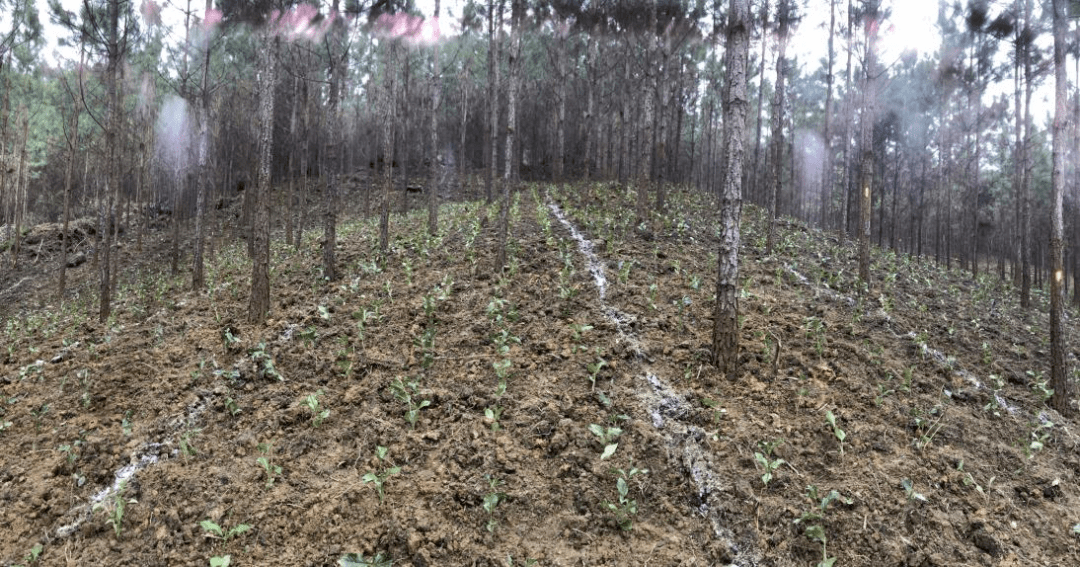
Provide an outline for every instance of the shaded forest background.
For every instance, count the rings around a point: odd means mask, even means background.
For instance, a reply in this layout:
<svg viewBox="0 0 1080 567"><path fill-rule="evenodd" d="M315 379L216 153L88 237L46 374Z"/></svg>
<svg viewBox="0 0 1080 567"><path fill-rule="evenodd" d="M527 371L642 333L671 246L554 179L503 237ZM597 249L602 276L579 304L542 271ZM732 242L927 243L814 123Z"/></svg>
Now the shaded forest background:
<svg viewBox="0 0 1080 567"><path fill-rule="evenodd" d="M431 207L433 224L439 199L462 197L494 199L517 180L610 179L639 187L638 213L647 226L647 209L665 210L665 188L678 185L717 193L722 179L725 2L671 0L466 2L448 7L410 2L339 0L309 4L255 0L220 3L86 0L74 11L57 1L3 0L6 28L0 36L0 155L0 235L13 252L2 265L9 270L18 259L19 234L36 224L90 217L97 220L93 261L103 275L101 318L108 317L108 283L120 267L108 256L121 230L138 237L155 222L174 230L173 270L192 265L193 287L200 288L203 241L235 235L248 239L253 256L266 246L260 222L284 229L272 237L299 243L298 234L318 226L332 244L338 182L347 179L368 184L363 202L348 206L388 217L391 189ZM857 224L859 156L872 151L871 237L879 246L1011 280L1028 306L1030 290L1048 287L1051 192L1050 122L1032 114L1033 92L1051 80L1050 7L1031 1L937 3L940 48L880 62L868 57L871 32L889 25L889 6L871 2L765 2L751 3L749 115L744 133L743 198L784 215L806 220L854 239ZM1068 123L1065 153L1065 290L1079 304L1078 203L1080 133L1075 118ZM799 61L784 49L807 12L830 11L829 47L820 61ZM64 28L67 58L52 61L45 55L44 19ZM237 226L203 226L207 207L226 207L242 202ZM1080 116L1080 88L1071 78L1067 113ZM1070 31L1066 50L1078 69L1080 44ZM865 105L866 79L877 83L875 105ZM184 14L169 27L161 14L178 9ZM192 250L180 246L190 232L196 235ZM332 245L324 268L333 279Z"/></svg>

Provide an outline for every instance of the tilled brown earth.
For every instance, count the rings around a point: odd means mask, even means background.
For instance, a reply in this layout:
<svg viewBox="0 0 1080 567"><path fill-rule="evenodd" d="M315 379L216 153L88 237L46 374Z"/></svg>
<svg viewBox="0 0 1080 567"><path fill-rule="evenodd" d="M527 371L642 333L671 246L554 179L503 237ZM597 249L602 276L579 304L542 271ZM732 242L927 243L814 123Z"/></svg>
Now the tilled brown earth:
<svg viewBox="0 0 1080 567"><path fill-rule="evenodd" d="M837 565L1077 565L1077 424L1046 409L1040 384L1049 373L1045 311L1024 313L994 277L974 280L889 253L876 253L872 290L860 295L854 282L853 248L795 223L785 224L777 253L764 256L762 220L749 207L744 225L742 375L723 378L707 363L715 269L714 209L697 195L675 194L671 211L634 227L630 194L598 185L589 190L525 191L514 210L510 270L492 275L496 210L472 204L445 206L437 238L424 235L425 215L393 218L391 255L377 262L377 226L354 220L339 227L341 281L323 281L314 238L297 250L274 243L273 310L265 325L245 322L249 265L242 245L222 247L211 266L208 293L184 292L185 282L144 266L120 279L115 319L96 324L89 280L63 308L26 298L7 323L1 372L0 563L26 563L36 544L45 565L203 565L228 554L233 565L332 565L349 552L393 559L395 565L664 565L812 565L833 556Z"/></svg>

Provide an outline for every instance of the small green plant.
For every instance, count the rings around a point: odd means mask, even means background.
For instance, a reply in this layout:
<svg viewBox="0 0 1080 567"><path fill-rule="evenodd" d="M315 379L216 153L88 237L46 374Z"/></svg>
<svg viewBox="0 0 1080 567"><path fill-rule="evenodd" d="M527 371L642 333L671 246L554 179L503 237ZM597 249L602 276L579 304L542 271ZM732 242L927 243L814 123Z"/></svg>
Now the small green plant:
<svg viewBox="0 0 1080 567"><path fill-rule="evenodd" d="M658 285L655 283L648 285L647 302L649 306L653 311L657 310L656 300L658 293Z"/></svg>
<svg viewBox="0 0 1080 567"><path fill-rule="evenodd" d="M324 391L320 389L316 393L307 395L304 401L311 413L311 421L313 427L318 428L322 422L330 416L330 410L321 407L319 397L324 395Z"/></svg>
<svg viewBox="0 0 1080 567"><path fill-rule="evenodd" d="M203 520L198 524L209 536L219 539L223 544L235 537L244 534L252 529L251 524L239 524L227 530L210 520Z"/></svg>
<svg viewBox="0 0 1080 567"><path fill-rule="evenodd" d="M572 350L573 354L585 348L581 344L584 334L594 328L593 326L586 324L571 323L572 335L572 339L574 343Z"/></svg>
<svg viewBox="0 0 1080 567"><path fill-rule="evenodd" d="M197 450L191 440L200 433L202 429L188 429L182 434L178 443L181 454L185 460L189 457L197 456Z"/></svg>
<svg viewBox="0 0 1080 567"><path fill-rule="evenodd" d="M623 432L621 428L612 426L606 427L596 424L590 424L589 431L599 438L604 449L601 455L601 460L605 460L609 458L614 454L618 447L617 439Z"/></svg>
<svg viewBox="0 0 1080 567"><path fill-rule="evenodd" d="M214 556L209 559L209 563L210 567L229 567L232 565L231 560L231 555L227 555L221 556Z"/></svg>
<svg viewBox="0 0 1080 567"><path fill-rule="evenodd" d="M226 349L231 351L240 348L241 340L234 332L232 328L227 327L222 330L222 337L226 347Z"/></svg>
<svg viewBox="0 0 1080 567"><path fill-rule="evenodd" d="M415 425L418 420L420 410L431 405L431 400L423 400L416 402L413 397L417 395L418 386L415 381L405 382L402 378L398 378L395 382L391 383L390 389L395 398L402 402L406 405L406 411L405 418L412 429L415 429Z"/></svg>
<svg viewBox="0 0 1080 567"><path fill-rule="evenodd" d="M43 404L37 408L31 410L30 412L33 418L35 425L35 431L40 431L42 423L44 416L48 413L49 409L49 404Z"/></svg>
<svg viewBox="0 0 1080 567"><path fill-rule="evenodd" d="M631 270L635 262L631 260L626 261L620 261L618 265L619 266L618 279L619 284L625 284L628 280Z"/></svg>
<svg viewBox="0 0 1080 567"><path fill-rule="evenodd" d="M31 565L37 562L43 550L43 546L39 543L33 546L28 552L26 556L24 556L23 561L26 566ZM17 564L12 567L23 567L23 564Z"/></svg>
<svg viewBox="0 0 1080 567"><path fill-rule="evenodd" d="M916 491L913 483L910 479L904 478L901 482L901 487L905 490L906 498L909 502L917 501L926 502L927 500L926 496Z"/></svg>
<svg viewBox="0 0 1080 567"><path fill-rule="evenodd" d="M122 533L123 526L122 524L126 506L138 502L134 499L125 499L124 495L127 487L126 481L121 481L117 489L108 501L102 501L94 504L92 510L102 510L106 517L106 520L113 528L115 536L119 539Z"/></svg>
<svg viewBox="0 0 1080 567"><path fill-rule="evenodd" d="M618 496L617 502L604 501L604 506L614 514L616 522L623 531L632 531L634 517L638 511L638 506L636 500L629 498L629 490L628 481L638 474L648 474L648 470L631 467L629 471L622 469L615 469L611 471L617 475L616 485Z"/></svg>
<svg viewBox="0 0 1080 567"><path fill-rule="evenodd" d="M776 448L784 442L782 439L773 441L763 441L759 442L760 451L754 453L754 458L757 463L762 466L764 473L761 478L764 486L767 487L773 476L774 471L787 462L782 459L773 459L773 454Z"/></svg>
<svg viewBox="0 0 1080 567"><path fill-rule="evenodd" d="M1035 371L1029 370L1025 372L1032 380L1031 389L1040 399L1044 403L1050 399L1053 396L1054 390L1049 387L1049 380L1044 377L1044 373L1041 371Z"/></svg>
<svg viewBox="0 0 1080 567"><path fill-rule="evenodd" d="M242 410L238 406L236 402L232 397L227 397L224 403L227 411L233 416L237 416Z"/></svg>
<svg viewBox="0 0 1080 567"><path fill-rule="evenodd" d="M282 473L282 467L273 463L270 459L272 450L272 445L267 443L260 443L258 446L258 451L264 455L256 459L257 464L262 467L266 475L266 481L264 486L268 489L272 487L275 481Z"/></svg>
<svg viewBox="0 0 1080 567"><path fill-rule="evenodd" d="M318 341L319 336L316 328L311 326L299 332L299 336L304 342L305 345L309 348L313 348Z"/></svg>
<svg viewBox="0 0 1080 567"><path fill-rule="evenodd" d="M391 567L392 563L391 559L380 552L372 556L367 556L363 554L353 553L344 554L338 560L338 567Z"/></svg>
<svg viewBox="0 0 1080 567"><path fill-rule="evenodd" d="M271 378L279 381L285 381L283 377L277 370L273 358L268 354L266 344L261 342L249 352L251 360L255 363L258 375L264 378Z"/></svg>
<svg viewBox="0 0 1080 567"><path fill-rule="evenodd" d="M377 491L380 503L384 500L385 495L383 486L390 476L398 474L401 470L401 466L393 466L395 467L385 468L379 472L371 471L363 475L362 479L365 484L372 483ZM385 446L376 446L376 457L381 464L385 464L388 450Z"/></svg>
<svg viewBox="0 0 1080 567"><path fill-rule="evenodd" d="M895 393L895 389L890 389L884 384L877 384L878 394L874 400L875 405L880 406L883 404L884 398Z"/></svg>
<svg viewBox="0 0 1080 567"><path fill-rule="evenodd" d="M837 558L828 556L827 549L828 538L823 525L829 505L833 502L838 501L848 505L852 505L852 500L842 496L835 490L831 490L825 497L820 497L817 487L813 485L809 485L806 490L805 498L810 502L811 508L794 521L795 524L806 523L804 531L805 536L813 541L820 542L822 546L822 560L817 563L817 567L832 567Z"/></svg>
<svg viewBox="0 0 1080 567"><path fill-rule="evenodd" d="M503 408L497 405L486 407L484 412L485 416L485 422L488 423L492 431L499 431L501 428L500 421Z"/></svg>
<svg viewBox="0 0 1080 567"><path fill-rule="evenodd" d="M595 391L597 377L600 372L608 363L602 358L598 357L596 361L585 365L589 373L589 379L593 390Z"/></svg>
<svg viewBox="0 0 1080 567"><path fill-rule="evenodd" d="M846 434L844 430L839 427L836 423L836 416L830 411L826 411L826 418L833 431L834 436L838 440L841 454L842 456L844 453L844 442L846 438Z"/></svg>
<svg viewBox="0 0 1080 567"><path fill-rule="evenodd" d="M483 498L483 508L487 514L488 518L486 523L486 527L489 532L493 532L498 523L494 516L494 512L499 503L503 502L507 496L506 494L498 491L497 487L504 483L496 478L488 476L489 492Z"/></svg>
<svg viewBox="0 0 1080 567"><path fill-rule="evenodd" d="M912 410L914 423L918 436L913 442L915 448L921 450L932 444L933 439L943 426L942 421L946 413L937 407L933 407L926 415L917 409ZM935 421L932 416L938 416Z"/></svg>
<svg viewBox="0 0 1080 567"><path fill-rule="evenodd" d="M1034 424L1030 434L1031 440L1029 447L1029 459L1033 453L1042 450L1050 439L1053 431L1054 423L1047 420L1044 420Z"/></svg>

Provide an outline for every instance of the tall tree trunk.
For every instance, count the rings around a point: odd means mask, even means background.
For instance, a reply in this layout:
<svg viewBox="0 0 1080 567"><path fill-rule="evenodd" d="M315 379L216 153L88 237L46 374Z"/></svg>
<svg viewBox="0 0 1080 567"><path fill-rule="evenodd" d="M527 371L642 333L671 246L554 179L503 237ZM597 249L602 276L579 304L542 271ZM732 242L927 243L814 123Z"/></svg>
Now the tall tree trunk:
<svg viewBox="0 0 1080 567"><path fill-rule="evenodd" d="M396 87L397 41L387 38L385 51L386 57L384 68L384 86L382 99L383 139L382 149L383 159L383 195L380 219L380 255L384 262L388 259L390 202L392 187L393 146Z"/></svg>
<svg viewBox="0 0 1080 567"><path fill-rule="evenodd" d="M489 0L488 11L489 38L488 59L488 81L489 127L488 131L489 143L489 161L485 187L485 197L487 203L491 203L493 196L494 181L498 164L498 112L499 108L498 95L500 77L499 52L499 32L502 26L503 0Z"/></svg>
<svg viewBox="0 0 1080 567"><path fill-rule="evenodd" d="M118 194L120 182L120 164L119 131L121 124L122 87L119 76L121 63L121 48L119 30L120 9L119 0L110 0L107 7L108 59L107 63L106 84L108 107L106 142L108 184L106 188L106 222L103 226L103 238L99 268L100 281L99 292L99 321L105 324L111 313L111 260L112 234L108 223L112 221L113 213L114 195Z"/></svg>
<svg viewBox="0 0 1080 567"><path fill-rule="evenodd" d="M1032 119L1030 108L1033 86L1034 73L1031 57L1030 44L1025 44L1024 49L1024 129L1021 147L1020 160L1023 168L1021 177L1020 192L1020 269L1021 273L1020 302L1022 309L1029 309L1031 305L1030 301L1032 280L1031 265L1031 216L1029 198L1029 190L1031 177L1029 159L1030 136L1032 131ZM1030 28L1031 24L1032 0L1025 0L1024 28Z"/></svg>
<svg viewBox="0 0 1080 567"><path fill-rule="evenodd" d="M777 217L779 216L780 201L783 186L784 124L786 62L785 60L790 17L788 0L780 0L777 11L778 28L778 46L776 64L776 82L771 114L771 127L772 131L770 145L768 187L768 206L770 219L766 245L766 255L771 254L775 246Z"/></svg>
<svg viewBox="0 0 1080 567"><path fill-rule="evenodd" d="M833 102L833 79L835 14L835 0L829 0L830 11L829 34L828 38L826 80L826 96L823 135L822 186L821 214L820 226L825 230L830 229L829 212L831 207L832 195L833 153L831 135L832 106Z"/></svg>
<svg viewBox="0 0 1080 567"><path fill-rule="evenodd" d="M584 164L583 178L586 183L590 182L591 168L591 161L593 157L594 131L596 121L594 115L596 82L598 82L596 63L599 39L598 35L598 28L594 28L593 33L586 38L587 43L586 70L588 76L586 82L586 103L584 133Z"/></svg>
<svg viewBox="0 0 1080 567"><path fill-rule="evenodd" d="M1051 374L1050 385L1053 391L1049 404L1063 416L1072 413L1070 402L1071 395L1065 356L1065 341L1063 319L1063 297L1062 288L1064 277L1063 254L1063 220L1064 164L1066 141L1066 124L1068 119L1067 96L1067 80L1065 64L1066 36L1068 25L1066 11L1067 0L1053 0L1053 30L1054 42L1053 57L1055 73L1055 111L1052 128L1053 134L1052 152L1053 156L1052 179L1053 183L1051 205L1050 266L1051 271L1050 286L1050 326Z"/></svg>
<svg viewBox="0 0 1080 567"><path fill-rule="evenodd" d="M269 204L271 192L271 166L273 143L274 94L277 75L277 58L279 43L278 36L265 32L264 58L259 89L259 147L257 181L253 189L254 201L254 214L252 236L252 271L248 318L251 323L263 323L270 309L269 252L270 213Z"/></svg>
<svg viewBox="0 0 1080 567"><path fill-rule="evenodd" d="M658 132L656 137L657 143L654 169L656 174L656 195L655 208L661 213L665 211L665 182L667 181L666 170L668 166L668 119L669 99L671 90L669 82L670 73L671 45L670 26L663 31L663 39L660 46L660 74L659 79L654 81L656 92L655 98L659 105L657 112Z"/></svg>
<svg viewBox="0 0 1080 567"><path fill-rule="evenodd" d="M439 48L438 35L432 49L430 87L431 102L429 134L430 138L429 169L429 179L427 189L428 195L428 233L433 236L437 234L439 186L438 188L440 167L439 163L438 134L438 118L440 89ZM440 7L440 0L435 0L433 19L434 25L438 26Z"/></svg>
<svg viewBox="0 0 1080 567"><path fill-rule="evenodd" d="M75 162L77 158L79 118L81 107L80 102L72 90L71 95L73 107L69 126L68 141L68 162L66 166L65 175L63 213L63 222L58 290L58 298L62 305L66 287L66 274L68 261L69 235L69 227L71 210L70 201L73 174ZM80 74L79 79L81 82L82 50L80 47Z"/></svg>
<svg viewBox="0 0 1080 567"><path fill-rule="evenodd" d="M761 43L761 52L758 76L757 113L756 128L754 142L754 154L752 168L748 171L751 193L751 201L764 203L768 200L762 198L760 170L759 166L762 142L761 141L765 101L765 69L767 57L767 49L769 33L769 0L764 0L762 6Z"/></svg>
<svg viewBox="0 0 1080 567"><path fill-rule="evenodd" d="M843 193L841 199L841 212L838 224L838 235L841 242L846 240L851 230L850 220L854 187L852 172L852 154L851 147L854 116L854 91L852 79L852 57L855 47L853 43L854 13L852 5L852 0L848 0L847 11L848 12L846 34L847 54L845 76L846 98L842 155L844 182L842 187Z"/></svg>
<svg viewBox="0 0 1080 567"><path fill-rule="evenodd" d="M871 203L874 159L873 138L873 125L876 114L876 47L878 31L878 0L870 0L864 18L866 38L866 51L864 67L863 110L860 117L861 143L860 187L859 268L859 276L866 288L870 287L869 258L869 251L871 232Z"/></svg>
<svg viewBox="0 0 1080 567"><path fill-rule="evenodd" d="M345 48L345 22L339 11L339 0L334 0L331 9L331 32L327 37L330 65L328 70L330 78L327 114L328 115L325 152L327 165L327 183L323 201L323 248L322 252L323 274L327 281L336 281L339 276L336 267L336 229L339 186L344 168L344 154L340 102L347 65L347 52Z"/></svg>
<svg viewBox="0 0 1080 567"><path fill-rule="evenodd" d="M566 38L566 32L562 28L565 22L557 22L553 40L555 45L555 53L554 51L556 80L555 90L556 102L555 116L556 126L556 139L554 177L556 183L563 183L565 172L565 129L567 85ZM588 120L587 114L586 110L586 120Z"/></svg>
<svg viewBox="0 0 1080 567"><path fill-rule="evenodd" d="M210 171L211 165L209 157L210 152L209 143L210 100L209 73L211 51L210 30L205 28L203 37L204 61L198 105L198 165L197 194L195 218L195 245L192 276L192 291L201 291L205 286L204 269L205 213L207 194L210 188ZM208 22L212 8L213 0L206 0L205 14Z"/></svg>
<svg viewBox="0 0 1080 567"><path fill-rule="evenodd" d="M738 304L740 224L742 199L742 165L744 154L744 130L748 107L746 70L749 48L750 18L748 0L730 0L726 46L726 76L727 80L725 112L724 147L727 170L721 192L720 215L721 237L718 254L718 270L711 358L729 381L738 377Z"/></svg>
<svg viewBox="0 0 1080 567"><path fill-rule="evenodd" d="M509 71L507 95L508 109L505 141L506 149L498 226L499 230L495 268L496 273L500 273L507 265L507 245L510 202L515 160L514 147L516 132L516 110L519 85L521 41L521 28L525 7L522 0L512 0L511 15L511 32L508 57Z"/></svg>
<svg viewBox="0 0 1080 567"><path fill-rule="evenodd" d="M641 100L643 108L641 122L642 126L639 130L638 154L639 158L637 176L636 226L644 223L647 217L646 212L647 194L649 182L652 170L653 145L654 97L655 88L652 83L656 80L654 67L652 63L657 43L656 33L658 16L658 0L649 0L649 27L646 33L647 43L645 54L645 78L641 95Z"/></svg>

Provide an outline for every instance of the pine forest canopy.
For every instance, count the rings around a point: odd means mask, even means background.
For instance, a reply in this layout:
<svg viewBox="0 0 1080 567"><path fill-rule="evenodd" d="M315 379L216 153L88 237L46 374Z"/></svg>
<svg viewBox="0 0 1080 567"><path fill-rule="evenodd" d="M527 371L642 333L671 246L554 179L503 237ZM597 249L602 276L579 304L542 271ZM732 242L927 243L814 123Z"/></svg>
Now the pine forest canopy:
<svg viewBox="0 0 1080 567"><path fill-rule="evenodd" d="M1080 45L1074 32L1060 37L1062 85L1056 82L1051 5L1033 0L883 3L873 0L756 0L742 19L730 15L744 3L697 0L500 0L478 1L338 0L317 2L178 0L0 0L0 159L0 212L6 240L21 227L72 217L117 218L141 232L165 214L179 243L181 224L193 219L197 236L194 287L200 288L203 220L208 204L242 202L240 221L258 255L260 223L281 218L289 243L313 221L305 212L316 209L324 223L327 277L333 277L333 232L340 180L366 178L364 197L380 203L385 227L392 187L427 191L433 231L440 199L472 196L469 174L488 171L483 197L493 200L495 181L609 179L637 189L638 216L646 222L649 203L662 211L666 190L686 188L719 195L725 179L739 178L735 199L768 207L771 217L791 216L866 242L1015 281L1023 296L1050 283L1054 176L1060 167L1063 191L1065 253L1062 283L1080 303L1080 171L1079 167ZM745 150L737 172L727 172L730 68L746 71L745 120L734 138ZM748 28L747 54L737 67L725 48L732 26ZM106 237L99 250L107 256L113 242ZM1070 114L1071 126L1051 128Z"/></svg>

